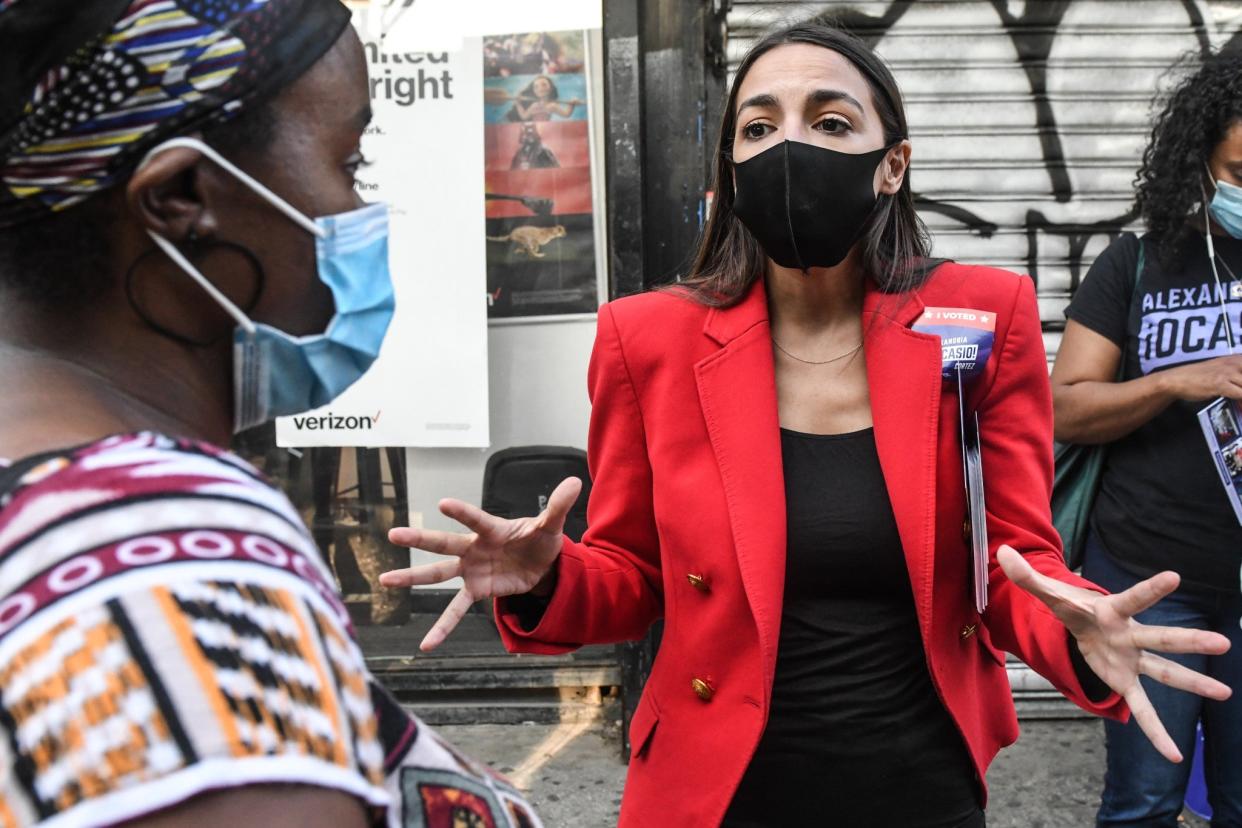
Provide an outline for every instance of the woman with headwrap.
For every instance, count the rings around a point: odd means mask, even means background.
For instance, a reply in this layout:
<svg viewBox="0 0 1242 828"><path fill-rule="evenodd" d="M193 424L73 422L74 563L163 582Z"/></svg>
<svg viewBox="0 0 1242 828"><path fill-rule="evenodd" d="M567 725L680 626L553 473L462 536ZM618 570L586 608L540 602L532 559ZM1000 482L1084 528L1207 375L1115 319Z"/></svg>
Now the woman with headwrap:
<svg viewBox="0 0 1242 828"><path fill-rule="evenodd" d="M453 752L402 710L369 676L331 575L289 501L246 464L221 448L236 430L324 404L359 378L375 358L393 312L385 207L363 205L353 187L361 135L370 116L364 52L337 0L0 0L0 388L0 667L0 826L117 824L172 825L358 826L422 815L424 824L539 824L507 784Z"/></svg>

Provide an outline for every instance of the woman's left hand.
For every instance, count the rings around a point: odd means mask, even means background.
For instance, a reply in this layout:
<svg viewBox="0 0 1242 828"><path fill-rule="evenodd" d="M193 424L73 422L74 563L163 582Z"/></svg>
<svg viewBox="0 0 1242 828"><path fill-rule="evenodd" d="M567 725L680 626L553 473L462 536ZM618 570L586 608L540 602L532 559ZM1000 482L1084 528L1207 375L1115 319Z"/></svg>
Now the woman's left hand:
<svg viewBox="0 0 1242 828"><path fill-rule="evenodd" d="M1143 674L1166 685L1215 700L1228 699L1232 691L1227 685L1158 655L1151 651L1216 655L1226 652L1231 644L1225 636L1203 630L1145 625L1133 619L1135 615L1150 607L1177 589L1181 579L1175 572L1163 572L1115 595L1105 595L1050 578L1034 569L1021 554L1008 546L1001 546L996 557L1010 581L1043 602L1070 631L1090 668L1128 703L1132 716L1158 751L1172 762L1180 762L1183 757L1157 715L1138 678Z"/></svg>

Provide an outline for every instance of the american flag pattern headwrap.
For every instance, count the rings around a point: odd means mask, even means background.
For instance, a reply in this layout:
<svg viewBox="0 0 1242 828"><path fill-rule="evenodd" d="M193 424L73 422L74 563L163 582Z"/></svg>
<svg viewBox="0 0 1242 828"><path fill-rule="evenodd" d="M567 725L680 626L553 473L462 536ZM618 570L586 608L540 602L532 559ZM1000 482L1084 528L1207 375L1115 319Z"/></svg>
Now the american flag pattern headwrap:
<svg viewBox="0 0 1242 828"><path fill-rule="evenodd" d="M70 207L120 182L148 149L168 136L232 117L248 103L291 82L332 46L349 19L348 9L335 0L89 0L0 0L0 51L9 55L0 59L0 229Z"/></svg>

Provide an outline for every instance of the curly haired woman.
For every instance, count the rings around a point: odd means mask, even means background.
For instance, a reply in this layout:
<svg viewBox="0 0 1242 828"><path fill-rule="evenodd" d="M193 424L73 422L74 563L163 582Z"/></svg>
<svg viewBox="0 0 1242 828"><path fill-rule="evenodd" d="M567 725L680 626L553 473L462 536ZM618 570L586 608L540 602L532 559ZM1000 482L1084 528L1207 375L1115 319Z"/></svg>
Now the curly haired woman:
<svg viewBox="0 0 1242 828"><path fill-rule="evenodd" d="M1235 646L1221 655L1173 655L1171 659L1233 686L1242 680L1240 565L1242 561L1242 530L1225 496L1195 414L1212 398L1242 399L1242 357L1236 347L1242 327L1242 151L1242 52L1213 54L1177 87L1156 123L1139 172L1135 206L1149 230L1142 238L1124 233L1097 259L1067 312L1069 319L1053 376L1056 437L1065 442L1109 445L1086 552L1084 576L1115 592L1163 569L1174 566L1184 578L1180 590L1138 617L1143 623L1215 630L1231 638ZM1175 826L1182 807L1190 767L1163 761L1134 724L1106 722L1108 765L1098 825ZM1206 772L1215 826L1242 826L1242 697L1217 701L1172 692L1144 679L1151 700L1181 751L1190 751L1201 719L1206 737Z"/></svg>

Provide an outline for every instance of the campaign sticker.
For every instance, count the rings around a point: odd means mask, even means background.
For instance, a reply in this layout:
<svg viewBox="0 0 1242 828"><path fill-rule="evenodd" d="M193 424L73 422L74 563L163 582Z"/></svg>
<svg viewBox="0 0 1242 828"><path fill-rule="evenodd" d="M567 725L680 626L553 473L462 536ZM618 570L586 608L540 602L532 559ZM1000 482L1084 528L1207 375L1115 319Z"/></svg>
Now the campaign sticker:
<svg viewBox="0 0 1242 828"><path fill-rule="evenodd" d="M964 379L972 379L981 374L992 352L996 322L995 313L976 309L927 307L913 327L915 331L936 335L941 339L942 359L942 378L952 379L959 375Z"/></svg>

